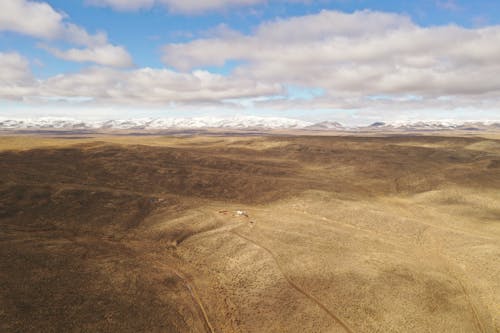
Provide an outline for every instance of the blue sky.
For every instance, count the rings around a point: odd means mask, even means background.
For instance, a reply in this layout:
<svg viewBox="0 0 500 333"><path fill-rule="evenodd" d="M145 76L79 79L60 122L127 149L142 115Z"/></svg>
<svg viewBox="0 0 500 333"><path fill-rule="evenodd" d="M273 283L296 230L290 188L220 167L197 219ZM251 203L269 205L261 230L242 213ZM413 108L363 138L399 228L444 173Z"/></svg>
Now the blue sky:
<svg viewBox="0 0 500 333"><path fill-rule="evenodd" d="M118 118L140 116L163 117L185 115L218 115L249 114L291 117L313 120L339 120L348 123L382 120L427 119L498 120L500 101L500 70L500 1L433 0L413 1L333 0L313 1L251 0L210 0L203 2L188 0L56 0L50 1L2 0L0 18L0 117L50 116Z"/></svg>

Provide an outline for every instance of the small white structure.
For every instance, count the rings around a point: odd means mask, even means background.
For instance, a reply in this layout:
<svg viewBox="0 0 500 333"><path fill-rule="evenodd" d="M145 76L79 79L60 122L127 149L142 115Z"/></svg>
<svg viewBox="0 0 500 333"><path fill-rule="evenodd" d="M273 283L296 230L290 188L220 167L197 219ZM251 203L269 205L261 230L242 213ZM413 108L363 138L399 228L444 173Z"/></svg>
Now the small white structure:
<svg viewBox="0 0 500 333"><path fill-rule="evenodd" d="M238 216L243 216L248 217L248 215L246 211L238 210L236 212L237 217Z"/></svg>

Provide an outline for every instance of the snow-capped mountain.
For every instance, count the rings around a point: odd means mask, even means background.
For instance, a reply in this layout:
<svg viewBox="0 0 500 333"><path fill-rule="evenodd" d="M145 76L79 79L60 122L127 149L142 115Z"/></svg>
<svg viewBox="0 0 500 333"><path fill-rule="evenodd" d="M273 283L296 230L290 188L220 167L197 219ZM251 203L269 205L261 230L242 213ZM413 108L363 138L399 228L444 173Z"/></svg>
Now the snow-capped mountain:
<svg viewBox="0 0 500 333"><path fill-rule="evenodd" d="M242 129L299 129L311 125L311 123L295 119L275 117L236 116L227 118L207 117L177 118L145 118L122 120L90 121L85 121L68 118L48 118L26 119L0 119L0 129L23 130L65 129L70 130L148 130L175 129L192 129L215 128Z"/></svg>
<svg viewBox="0 0 500 333"><path fill-rule="evenodd" d="M396 122L390 123L380 122L376 122L362 129L367 130L382 130L417 131L430 131L453 130L462 130L467 131L484 130L500 128L500 122L485 122L471 121L465 122L443 121L420 121L416 122Z"/></svg>
<svg viewBox="0 0 500 333"><path fill-rule="evenodd" d="M337 122L324 121L306 127L303 129L315 131L434 131L457 130L470 131L500 129L500 122L481 122L473 121L465 122L443 121L429 121L407 122L394 122L388 123L380 121L375 122L367 126L363 126L347 127Z"/></svg>
<svg viewBox="0 0 500 333"><path fill-rule="evenodd" d="M345 128L343 125L338 122L327 121L323 121L323 122L316 123L305 127L305 129L312 130L344 130Z"/></svg>
<svg viewBox="0 0 500 333"><path fill-rule="evenodd" d="M183 129L230 129L249 130L300 129L310 131L429 131L462 130L468 131L481 130L500 130L500 121L480 122L473 121L467 122L441 121L397 122L375 122L368 126L346 127L338 122L330 121L325 121L314 123L295 119L279 117L235 116L226 118L220 117L151 118L126 119L122 120L86 121L69 118L52 118L54 117L16 119L0 118L0 130L104 130L160 130Z"/></svg>

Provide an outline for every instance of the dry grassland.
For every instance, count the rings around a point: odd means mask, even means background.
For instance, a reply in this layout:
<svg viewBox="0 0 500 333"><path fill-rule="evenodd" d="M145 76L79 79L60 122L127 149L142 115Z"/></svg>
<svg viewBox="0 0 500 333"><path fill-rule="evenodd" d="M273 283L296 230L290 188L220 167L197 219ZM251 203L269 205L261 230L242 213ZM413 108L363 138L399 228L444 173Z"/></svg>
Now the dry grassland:
<svg viewBox="0 0 500 333"><path fill-rule="evenodd" d="M500 139L490 134L486 137L434 136L354 136L168 137L96 136L78 137L0 136L0 332L445 332L500 332ZM245 211L249 217L234 213L239 210Z"/></svg>

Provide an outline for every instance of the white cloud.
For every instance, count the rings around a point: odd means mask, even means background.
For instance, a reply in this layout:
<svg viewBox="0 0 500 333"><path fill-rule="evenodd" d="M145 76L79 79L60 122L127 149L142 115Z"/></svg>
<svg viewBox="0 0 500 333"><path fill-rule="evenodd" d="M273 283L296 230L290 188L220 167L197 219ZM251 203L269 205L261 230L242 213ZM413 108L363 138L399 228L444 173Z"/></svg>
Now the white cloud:
<svg viewBox="0 0 500 333"><path fill-rule="evenodd" d="M0 12L0 30L17 32L23 34L40 38L49 39L54 39L59 37L64 29L64 18L63 14L56 12L48 3L26 1L22 0L3 0Z"/></svg>
<svg viewBox="0 0 500 333"><path fill-rule="evenodd" d="M75 44L87 46L96 45L101 45L107 43L107 36L103 33L98 33L94 35L89 34L85 29L76 25L66 21L66 15L56 11L48 4L44 2L38 2L23 0L2 0L2 9L0 12L0 31L9 31L26 35L46 40L64 40Z"/></svg>
<svg viewBox="0 0 500 333"><path fill-rule="evenodd" d="M74 44L79 45L86 46L90 47L98 45L104 45L108 43L107 36L104 32L99 32L93 35L89 34L85 29L76 25L70 23L66 23L61 31L61 37L65 40L69 41Z"/></svg>
<svg viewBox="0 0 500 333"><path fill-rule="evenodd" d="M43 80L21 80L30 77L29 69L24 64L21 56L14 54L0 55L0 65L6 66L2 70L9 74L12 79L4 82L0 81L0 99L13 100L22 99L26 101L37 102L60 100L79 101L77 100L90 101L95 105L154 106L168 106L172 104L189 105L203 104L212 105L232 104L227 100L275 95L283 92L282 87L276 84L263 84L250 79L236 78L230 78L204 71L195 71L191 73L180 73L165 69L157 69L145 68L126 71L108 68L90 68L78 73L68 74L62 74Z"/></svg>
<svg viewBox="0 0 500 333"><path fill-rule="evenodd" d="M13 100L22 100L24 94L31 93L32 89L36 83L31 73L29 66L29 61L25 58L17 53L4 53L0 52L0 99Z"/></svg>
<svg viewBox="0 0 500 333"><path fill-rule="evenodd" d="M318 14L266 22L257 27L249 34L242 34L224 27L213 30L203 38L180 44L169 44L164 47L163 61L178 70L144 68L131 70L123 70L108 68L91 68L75 73L62 74L43 80L33 80L26 59L16 54L3 54L0 58L0 75L8 79L0 82L0 99L21 99L35 103L58 100L68 103L83 103L95 106L163 106L174 105L178 107L206 105L275 110L351 109L387 111L406 110L413 112L420 110L498 110L500 106L500 26L471 29L453 25L429 27L421 27L403 15L366 11L349 14L324 10ZM118 67L131 64L126 51L117 47L97 43L89 48L95 51L75 49L64 51L48 48L56 56L75 61L95 61L99 64ZM228 75L209 73L203 67L224 64L232 60L237 64ZM294 98L294 91L318 91L307 98Z"/></svg>
<svg viewBox="0 0 500 333"><path fill-rule="evenodd" d="M90 5L101 6L108 6L116 10L128 11L151 8L155 5L162 5L167 7L172 12L186 13L190 14L223 9L230 7L253 5L266 2L266 0L202 0L204 1L196 0L87 0L86 3Z"/></svg>
<svg viewBox="0 0 500 333"><path fill-rule="evenodd" d="M364 11L349 14L332 11L323 11L318 14L279 20L262 24L250 36L236 33L204 38L181 44L169 44L164 47L163 61L168 65L184 71L207 66L219 66L231 60L243 63L233 70L233 76L251 78L260 82L287 84L315 88L322 88L331 100L339 99L364 101L368 95L415 95L430 99L444 96L481 95L487 93L496 93L500 91L500 63L500 26L477 29L468 29L452 25L426 28L416 25L406 16L376 12Z"/></svg>
<svg viewBox="0 0 500 333"><path fill-rule="evenodd" d="M43 48L58 58L70 61L79 62L93 62L100 65L118 67L130 67L133 63L131 57L123 47L106 44L106 45L83 49L75 49L75 48L63 51L53 48L45 46Z"/></svg>
<svg viewBox="0 0 500 333"><path fill-rule="evenodd" d="M82 61L89 61L97 63L102 63L100 56L108 56L112 53L121 57L115 62L121 66L127 62L131 64L130 57L123 47L109 44L106 34L102 32L91 34L81 27L67 21L66 15L55 10L48 4L44 2L37 2L25 0L2 0L2 7L0 11L0 31L8 31L33 37L48 41L61 40L77 45L86 47L86 49L77 50L73 49L66 51L57 50L51 48L53 54L65 60Z"/></svg>
<svg viewBox="0 0 500 333"><path fill-rule="evenodd" d="M31 80L32 76L29 69L29 61L17 53L4 53L0 52L0 82L4 85L13 85L25 82Z"/></svg>

